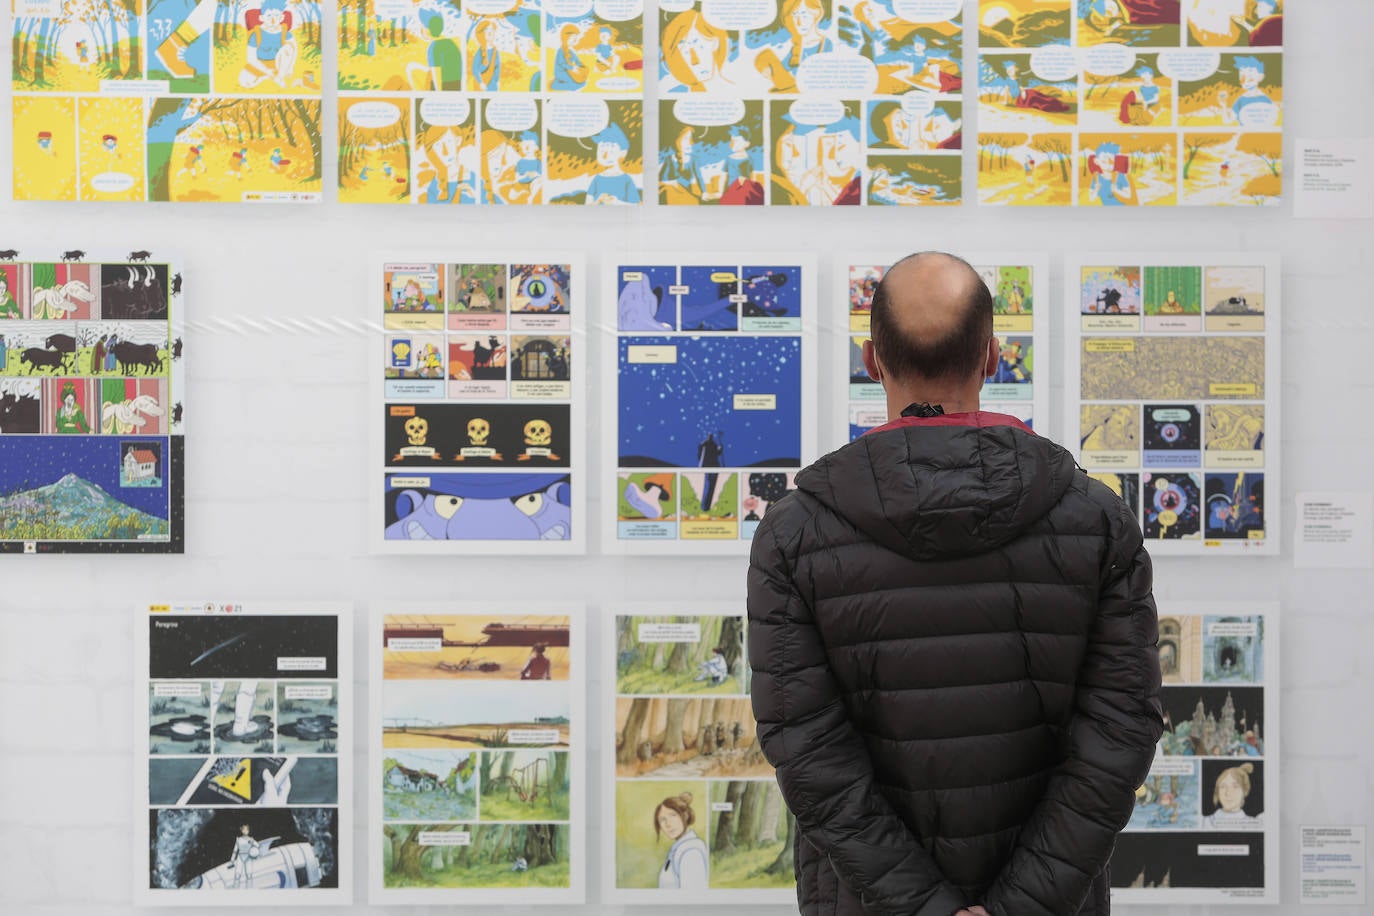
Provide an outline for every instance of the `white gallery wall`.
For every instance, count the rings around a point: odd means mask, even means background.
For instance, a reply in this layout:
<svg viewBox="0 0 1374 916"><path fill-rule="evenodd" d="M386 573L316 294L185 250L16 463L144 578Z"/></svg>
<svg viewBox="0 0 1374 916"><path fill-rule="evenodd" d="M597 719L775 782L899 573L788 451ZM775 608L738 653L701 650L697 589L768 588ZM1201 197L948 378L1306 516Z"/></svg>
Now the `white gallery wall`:
<svg viewBox="0 0 1374 916"><path fill-rule="evenodd" d="M355 602L356 671L364 672L365 609L385 602L580 599L592 609L592 640L605 637L604 604L662 600L744 601L744 559L648 559L601 556L594 527L588 557L551 559L370 556L365 539L368 487L378 484L367 457L369 385L379 384L379 359L367 330L375 316L368 256L374 250L517 251L522 247L587 251L591 328L600 330L615 314L599 269L621 251L803 251L818 258L821 326L819 394L823 435L836 428L834 336L845 328L845 303L834 298L840 255L861 250L1049 251L1054 353L1064 353L1064 255L1103 249L1177 253L1212 250L1277 250L1283 257L1282 395L1283 465L1284 554L1276 558L1162 559L1156 564L1156 593L1167 600L1282 602L1282 913L1298 912L1298 833L1300 825L1367 824L1374 798L1374 651L1374 570L1295 570L1292 561L1293 499L1300 490L1374 488L1374 318L1369 279L1374 267L1374 222L1295 221L1290 198L1279 208L1247 210L1163 209L1149 211L952 209L628 209L170 205L59 205L0 203L0 248L139 248L182 252L188 385L185 556L7 556L0 560L0 913L131 913L131 896L134 604L149 600L347 599ZM1374 1L1290 0L1285 23L1287 184L1297 137L1374 137ZM604 673L591 672L590 812L602 811L601 754ZM598 902L602 824L589 824L589 904L545 913L647 915L649 907L610 907ZM366 855L364 688L359 683L354 748L357 849ZM1274 913L1273 907L1131 908L1139 913ZM595 332L575 371L589 372L608 352ZM595 389L589 399L592 454L606 425ZM366 909L362 862L353 862L354 912ZM597 518L611 494L600 484L588 494L589 519ZM1051 432L1062 430L1062 380L1055 377ZM0 125L0 172L8 174L8 123ZM439 912L429 908L384 907L370 912ZM1361 908L1322 907L1313 911L1340 916ZM594 466L590 478L603 485L610 469ZM510 905L504 914L536 912Z"/></svg>

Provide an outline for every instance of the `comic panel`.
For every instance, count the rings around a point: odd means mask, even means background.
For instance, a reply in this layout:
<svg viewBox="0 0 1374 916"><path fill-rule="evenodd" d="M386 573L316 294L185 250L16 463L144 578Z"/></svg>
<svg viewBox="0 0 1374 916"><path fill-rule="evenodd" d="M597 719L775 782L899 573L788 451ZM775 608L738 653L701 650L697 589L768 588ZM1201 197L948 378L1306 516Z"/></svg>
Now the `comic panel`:
<svg viewBox="0 0 1374 916"><path fill-rule="evenodd" d="M508 338L503 334L450 334L447 339L448 357L448 375L447 396L451 398L474 399L503 399L509 396L509 347Z"/></svg>
<svg viewBox="0 0 1374 916"><path fill-rule="evenodd" d="M1239 472L1237 473L1207 474L1205 481L1207 505L1206 538L1213 539L1263 540L1265 534L1264 473Z"/></svg>
<svg viewBox="0 0 1374 916"><path fill-rule="evenodd" d="M1065 45L1069 43L1071 27L1070 0L979 0L979 43L988 47L1030 48L1054 45Z"/></svg>
<svg viewBox="0 0 1374 916"><path fill-rule="evenodd" d="M685 697L617 697L615 719L616 776L621 777L650 777L658 779L721 777L769 777L773 773L757 744L756 729L748 696L718 699Z"/></svg>
<svg viewBox="0 0 1374 916"><path fill-rule="evenodd" d="M871 327L871 303L874 292L885 274L886 265L850 265L848 279L849 329L851 333L869 334ZM854 338L861 342L864 338Z"/></svg>
<svg viewBox="0 0 1374 916"><path fill-rule="evenodd" d="M388 680L405 679L472 680L569 680L570 621L567 617L522 616L517 619L495 615L407 615L386 617L384 628L383 677Z"/></svg>
<svg viewBox="0 0 1374 916"><path fill-rule="evenodd" d="M511 381L510 396L516 400L538 399L545 400L570 399L572 394L571 380L573 368L572 337L565 334L550 334L511 335L509 360ZM548 429L538 430L526 429L525 446L548 447Z"/></svg>
<svg viewBox="0 0 1374 916"><path fill-rule="evenodd" d="M833 100L803 99L769 101L769 128L775 153L772 159L770 203L775 206L859 206L863 203L864 139L864 105L858 100Z"/></svg>
<svg viewBox="0 0 1374 916"><path fill-rule="evenodd" d="M1182 171L1183 203L1190 205L1251 206L1269 206L1278 204L1283 189L1282 166L1282 134L1278 132L1241 131L1207 132L1190 130L1182 133Z"/></svg>
<svg viewBox="0 0 1374 916"><path fill-rule="evenodd" d="M1282 126L1283 81L1283 56L1276 53L1258 53L1242 55L1223 54L1213 58L1217 63L1211 73L1192 74L1179 80L1179 120L1182 127L1232 127L1242 129L1271 129Z"/></svg>
<svg viewBox="0 0 1374 916"><path fill-rule="evenodd" d="M338 103L338 191L340 203L405 203L409 196L409 152L412 147L409 98L339 98Z"/></svg>
<svg viewBox="0 0 1374 916"><path fill-rule="evenodd" d="M1029 335L1008 336L1000 338L998 361L993 374L985 380L981 393L981 400L985 402L1033 401L1034 355L1033 338Z"/></svg>
<svg viewBox="0 0 1374 916"><path fill-rule="evenodd" d="M1077 122L1079 86L1078 67L1072 49L1061 45L1048 45L1034 52L981 52L979 56L979 103L980 123L988 129L1003 131L1043 131L1075 126Z"/></svg>
<svg viewBox="0 0 1374 916"><path fill-rule="evenodd" d="M446 374L449 370L446 361L450 354L449 342L443 333L408 332L387 335L384 369L386 398L405 399L413 398L441 398L445 396Z"/></svg>
<svg viewBox="0 0 1374 916"><path fill-rule="evenodd" d="M1265 754L1263 688L1258 686L1164 686L1161 699L1165 714L1165 730L1160 746L1163 753L1170 756L1259 757Z"/></svg>
<svg viewBox="0 0 1374 916"><path fill-rule="evenodd" d="M383 691L383 747L415 749L568 748L570 699L566 687L555 684L530 685L518 691L456 693L451 685L426 681L388 680Z"/></svg>
<svg viewBox="0 0 1374 916"><path fill-rule="evenodd" d="M449 265L448 326L450 330L465 331L501 331L506 329L506 294L508 281L506 264L461 264Z"/></svg>
<svg viewBox="0 0 1374 916"><path fill-rule="evenodd" d="M659 131L658 191L660 203L667 205L714 205L759 206L765 203L765 184L768 171L764 146L763 101L757 100L703 98L679 98L660 102Z"/></svg>
<svg viewBox="0 0 1374 916"><path fill-rule="evenodd" d="M801 268L794 265L746 265L740 270L738 295L735 302L740 330L747 332L774 332L797 331L802 330ZM684 300L684 320L688 314ZM684 321L683 330L690 330Z"/></svg>
<svg viewBox="0 0 1374 916"><path fill-rule="evenodd" d="M154 808L149 811L150 874L148 887L154 889L253 890L292 890L312 888L334 888L339 886L339 813L337 808L312 807L273 808L256 806L224 808Z"/></svg>
<svg viewBox="0 0 1374 916"><path fill-rule="evenodd" d="M1243 47L1272 47L1282 45L1284 0L1247 0L1242 4L1217 3L1213 0L1185 0L1183 6L1188 24L1187 41L1188 45L1218 48Z"/></svg>
<svg viewBox="0 0 1374 916"><path fill-rule="evenodd" d="M1077 0L1077 43L1081 46L1096 46L1106 44L1117 44L1135 47L1177 47L1181 42L1181 19L1179 3L1156 3L1138 0Z"/></svg>
<svg viewBox="0 0 1374 916"><path fill-rule="evenodd" d="M1231 761L1205 760L1201 762L1203 792L1202 801L1202 827L1207 830L1230 831L1259 831L1264 829L1264 761L1258 760L1236 764Z"/></svg>
<svg viewBox="0 0 1374 916"><path fill-rule="evenodd" d="M276 726L274 683L270 681L245 679L243 680L211 681L212 740L215 751L222 754L271 753L275 750Z"/></svg>
<svg viewBox="0 0 1374 916"><path fill-rule="evenodd" d="M686 283L679 283L679 267L659 264L659 266L624 266L618 270L617 330L622 332L671 331L678 329L678 305L680 297L687 292Z"/></svg>
<svg viewBox="0 0 1374 916"><path fill-rule="evenodd" d="M688 777L668 780L640 781L618 781L615 785L615 864L617 888L652 888L668 890L704 890L709 887L710 797L706 780Z"/></svg>
<svg viewBox="0 0 1374 916"><path fill-rule="evenodd" d="M980 266L975 268L992 296L994 316L994 334L1029 334L1033 329L1033 315L1035 307L1032 282L1032 268L1028 266Z"/></svg>
<svg viewBox="0 0 1374 916"><path fill-rule="evenodd" d="M1201 466L1201 407L1192 404L1169 405L1146 404L1143 408L1144 421L1143 456L1143 468L1195 468Z"/></svg>
<svg viewBox="0 0 1374 916"><path fill-rule="evenodd" d="M510 278L510 326L512 330L527 332L568 332L571 327L570 312L573 306L570 300L571 267L565 264L512 264Z"/></svg>
<svg viewBox="0 0 1374 916"><path fill-rule="evenodd" d="M440 404L423 402L416 404L387 403L384 422L387 467L565 467L569 466L570 408L568 404Z"/></svg>
<svg viewBox="0 0 1374 916"><path fill-rule="evenodd" d="M212 756L207 759L162 758L149 760L149 803L154 806L199 807L259 806L283 807L287 805L324 804L336 806L339 802L337 758L312 757L240 756Z"/></svg>
<svg viewBox="0 0 1374 916"><path fill-rule="evenodd" d="M1202 330L1202 270L1198 267L1164 267L1146 266L1144 270L1143 306L1145 331L1198 332Z"/></svg>
<svg viewBox="0 0 1374 916"><path fill-rule="evenodd" d="M1175 120L1176 99L1173 79L1160 70L1169 57L1161 54L1125 53L1112 47L1089 52L1085 56L1082 76L1084 100L1080 123L1085 128L1118 130L1142 127L1172 127ZM1084 33L1080 27L1080 44Z"/></svg>
<svg viewBox="0 0 1374 916"><path fill-rule="evenodd" d="M502 821L569 821L571 786L569 765L570 755L564 751L522 751L488 751L481 754L479 820L483 822Z"/></svg>
<svg viewBox="0 0 1374 916"><path fill-rule="evenodd" d="M1009 131L993 132L980 130L978 137L978 183L980 204L1022 206L1069 206L1073 201L1074 157L1075 139L1072 133L1048 131Z"/></svg>
<svg viewBox="0 0 1374 916"><path fill-rule="evenodd" d="M1182 471L1166 471L1141 474L1144 497L1142 519L1146 539L1199 539L1201 535L1201 475Z"/></svg>
<svg viewBox="0 0 1374 916"><path fill-rule="evenodd" d="M149 685L149 754L154 755L166 754L185 755L207 755L211 753L210 714L211 710L211 690L209 681L189 681L171 682L161 681Z"/></svg>
<svg viewBox="0 0 1374 916"><path fill-rule="evenodd" d="M794 338L681 337L619 338L619 465L632 468L677 467L798 467L800 462L801 340ZM673 408L664 411L661 394L674 392ZM699 374L696 369L708 364L716 368L712 375Z"/></svg>
<svg viewBox="0 0 1374 916"><path fill-rule="evenodd" d="M309 683L280 681L277 685L276 701L279 718L277 744L279 753L338 754L339 702L337 685L331 682Z"/></svg>
<svg viewBox="0 0 1374 916"><path fill-rule="evenodd" d="M1189 683L1198 683L1202 681L1202 659L1205 651L1202 634L1202 618L1196 615L1170 616L1159 617L1159 658L1163 682L1168 684Z"/></svg>
<svg viewBox="0 0 1374 916"><path fill-rule="evenodd" d="M65 260L52 262L31 262L20 265L10 265L6 277L8 289L16 290L27 309L21 312L17 302L9 301L13 297L0 299L0 309L7 318L86 320L100 316L100 308L97 302L102 285L102 266L93 264L71 263ZM49 324L49 333L70 333L72 329ZM138 315L165 319L167 315L165 301L159 314ZM165 290L165 281L156 289ZM163 281L166 275L164 266L162 273ZM9 286L11 280L18 281Z"/></svg>
<svg viewBox="0 0 1374 916"><path fill-rule="evenodd" d="M382 813L385 821L439 822L474 821L477 815L479 764L483 755L476 751L412 750L390 749L384 757L382 764Z"/></svg>
<svg viewBox="0 0 1374 916"><path fill-rule="evenodd" d="M1264 618L1260 616L1207 616L1202 619L1203 635L1202 680L1208 683L1247 682L1260 682L1264 680Z"/></svg>
<svg viewBox="0 0 1374 916"><path fill-rule="evenodd" d="M571 15L559 15L550 9L544 19L544 62L548 88L554 92L594 92L640 94L643 88L643 34L642 5L634 3L599 5L586 12L580 6L570 10Z"/></svg>
<svg viewBox="0 0 1374 916"><path fill-rule="evenodd" d="M1205 269L1204 308L1207 331L1260 331L1264 329L1265 293L1265 273L1263 267L1240 267L1210 266Z"/></svg>
<svg viewBox="0 0 1374 916"><path fill-rule="evenodd" d="M1089 472L1088 476L1102 483L1126 503L1131 513L1139 520L1141 519L1140 502L1140 475L1135 473L1093 472Z"/></svg>
<svg viewBox="0 0 1374 916"><path fill-rule="evenodd" d="M82 178L77 192L81 201L143 201L147 195L144 159L148 152L145 101L142 97L112 96L77 98L78 129L76 166Z"/></svg>
<svg viewBox="0 0 1374 916"><path fill-rule="evenodd" d="M1178 204L1176 170L1178 158L1178 139L1173 133L1084 133L1079 134L1080 166L1078 179L1080 191L1079 204L1107 206L1173 206Z"/></svg>
<svg viewBox="0 0 1374 916"><path fill-rule="evenodd" d="M710 888L792 888L796 881L794 865L795 820L784 804L775 780L713 780L709 782L710 802L710 824L708 833L714 840L710 851L709 884Z"/></svg>
<svg viewBox="0 0 1374 916"><path fill-rule="evenodd" d="M167 476L171 456L164 452L169 439L132 440L117 436L101 437L81 436L4 437L0 442L0 510L6 541L100 542L104 545L169 543L175 519Z"/></svg>
<svg viewBox="0 0 1374 916"><path fill-rule="evenodd" d="M1086 331L1137 331L1141 329L1142 269L1135 266L1082 267L1080 282L1080 298L1081 328Z"/></svg>
<svg viewBox="0 0 1374 916"><path fill-rule="evenodd" d="M1134 404L1083 404L1080 409L1080 452L1085 465L1096 468L1133 468L1141 466L1141 407Z"/></svg>
<svg viewBox="0 0 1374 916"><path fill-rule="evenodd" d="M337 620L332 616L313 614L246 615L180 615L152 618L148 621L149 671L152 678L181 679L212 677L269 678L306 680L337 677L338 653ZM271 706L270 693L261 705Z"/></svg>
<svg viewBox="0 0 1374 916"><path fill-rule="evenodd" d="M49 418L55 418L59 408L44 410L43 405L54 403L44 395L45 386L56 384L59 380L49 379L2 377L0 381L0 434L32 434L55 431L55 427ZM3 335L0 335L0 347L3 347Z"/></svg>
<svg viewBox="0 0 1374 916"><path fill-rule="evenodd" d="M461 43L470 26L457 5L439 5L422 10L419 14L390 19L385 16L386 7L372 0L363 0L340 10L338 21L338 90L431 91L455 92L462 89L464 73Z"/></svg>
<svg viewBox="0 0 1374 916"><path fill-rule="evenodd" d="M567 888L571 881L570 853L571 833L567 824L428 824L400 823L387 825L386 833L391 842L384 842L380 851L383 888L463 889L492 888Z"/></svg>
<svg viewBox="0 0 1374 916"><path fill-rule="evenodd" d="M742 513L741 520L742 537L751 538L768 510L772 506L795 489L795 473L787 472L759 472L741 476L743 488L740 504Z"/></svg>
<svg viewBox="0 0 1374 916"><path fill-rule="evenodd" d="M1199 830L1202 825L1201 784L1202 761L1160 756L1156 758L1144 783L1136 790L1134 808L1125 830L1130 832L1164 830Z"/></svg>
<svg viewBox="0 0 1374 916"><path fill-rule="evenodd" d="M734 331L740 329L741 306L744 298L740 290L740 274L735 266L709 266L685 265L680 268L681 279L679 301L680 329L686 331Z"/></svg>
<svg viewBox="0 0 1374 916"><path fill-rule="evenodd" d="M15 96L12 101L12 151L14 200L75 201L78 195L76 170L78 134L75 99L68 97ZM22 17L16 17L16 38L20 36L21 23L31 29ZM28 55L25 51L22 58L12 58L17 69L27 62Z"/></svg>
<svg viewBox="0 0 1374 916"><path fill-rule="evenodd" d="M545 202L554 204L618 206L638 204L642 201L644 169L642 100L603 100L564 93L552 97L546 105L549 171L545 189Z"/></svg>
<svg viewBox="0 0 1374 916"><path fill-rule="evenodd" d="M1204 465L1209 468L1261 468L1264 463L1264 427L1265 405L1207 404L1205 408L1204 443Z"/></svg>
<svg viewBox="0 0 1374 916"><path fill-rule="evenodd" d="M1217 832L1186 833L1124 833L1119 836L1111 861L1111 880L1114 888L1134 888L1261 889L1265 887L1264 849L1266 837L1261 833Z"/></svg>
<svg viewBox="0 0 1374 916"><path fill-rule="evenodd" d="M412 163L411 203L445 205L469 205L478 203L480 172L478 137L478 103L462 97L431 97L414 100L415 134Z"/></svg>
<svg viewBox="0 0 1374 916"><path fill-rule="evenodd" d="M98 410L91 415L100 417L100 433L108 435L146 435L157 436L169 434L170 406L168 402L168 382L164 379L127 378L99 379L92 382L98 394ZM45 385L58 385L60 380L45 380Z"/></svg>
<svg viewBox="0 0 1374 916"><path fill-rule="evenodd" d="M947 156L909 155L869 156L866 163L869 176L866 202L870 205L911 206L959 205L963 202L962 159Z"/></svg>
<svg viewBox="0 0 1374 916"><path fill-rule="evenodd" d="M571 535L572 513L570 476L565 473L507 473L453 472L418 475L386 474L384 505L385 540L568 540Z"/></svg>
<svg viewBox="0 0 1374 916"><path fill-rule="evenodd" d="M686 540L735 540L741 536L739 509L739 475L735 473L689 472L679 475L680 487L681 535Z"/></svg>
<svg viewBox="0 0 1374 916"><path fill-rule="evenodd" d="M1223 336L1199 337L1160 337L1082 338L1080 396L1086 400L1131 399L1255 399L1264 397L1264 338ZM1170 367L1170 371L1159 371L1162 366Z"/></svg>
<svg viewBox="0 0 1374 916"><path fill-rule="evenodd" d="M498 98L486 100L482 108L482 129L480 139L481 182L484 203L498 205L526 205L543 203L545 153L541 142L540 101L533 98Z"/></svg>
<svg viewBox="0 0 1374 916"><path fill-rule="evenodd" d="M415 265L387 264L383 267L384 313L383 324L386 329L419 331L430 330L442 330L444 326L443 316L445 307L445 279L443 265L428 263Z"/></svg>
<svg viewBox="0 0 1374 916"><path fill-rule="evenodd" d="M665 695L716 694L737 695L745 692L743 672L747 664L744 654L744 622L742 617L727 615L694 616L620 616L616 618L616 693L627 695Z"/></svg>
<svg viewBox="0 0 1374 916"><path fill-rule="evenodd" d="M617 475L618 506L617 513L618 537L622 539L676 539L678 535L678 502L679 484L677 475L671 472L647 473L628 472Z"/></svg>

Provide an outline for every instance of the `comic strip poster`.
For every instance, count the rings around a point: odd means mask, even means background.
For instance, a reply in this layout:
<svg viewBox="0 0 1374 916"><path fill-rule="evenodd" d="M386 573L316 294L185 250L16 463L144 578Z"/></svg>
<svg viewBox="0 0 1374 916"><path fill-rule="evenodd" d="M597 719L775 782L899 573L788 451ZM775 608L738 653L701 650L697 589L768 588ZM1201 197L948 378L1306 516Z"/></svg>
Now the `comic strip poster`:
<svg viewBox="0 0 1374 916"><path fill-rule="evenodd" d="M16 200L210 202L317 202L321 189L321 6L312 0L12 0L13 190Z"/></svg>
<svg viewBox="0 0 1374 916"><path fill-rule="evenodd" d="M1270 206L1279 204L1283 187L1282 148L1284 75L1282 30L1285 0L978 0L978 202L1001 206Z"/></svg>
<svg viewBox="0 0 1374 916"><path fill-rule="evenodd" d="M659 3L658 190L660 203L668 205L805 206L948 206L962 203L963 49L963 0L766 0L762 3L739 0L663 0Z"/></svg>
<svg viewBox="0 0 1374 916"><path fill-rule="evenodd" d="M548 204L635 205L643 199L643 0L472 0L419 4L403 0L340 0L338 7L338 183L341 202L376 203L519 205Z"/></svg>
<svg viewBox="0 0 1374 916"><path fill-rule="evenodd" d="M1148 549L1155 555L1274 555L1280 548L1279 499L1279 391L1279 257L1251 252L1159 256L1115 252L1069 260L1066 290L1069 314L1076 314L1066 346L1066 442L1076 442L1079 464L1125 498L1141 523Z"/></svg>
<svg viewBox="0 0 1374 916"><path fill-rule="evenodd" d="M615 488L602 502L603 547L610 553L677 554L747 554L753 533L770 505L794 488L795 473L815 458L815 390L807 379L814 370L815 316L814 263L803 256L752 256L736 253L716 259L629 255L609 263L604 289L617 297L615 324L604 324L608 355L603 365L602 408L609 428L602 438L607 479Z"/></svg>
<svg viewBox="0 0 1374 916"><path fill-rule="evenodd" d="M658 906L681 904L795 904L794 846L797 841L795 821L783 801L772 770L760 749L750 698L746 619L742 606L663 603L616 607L604 637L605 714L612 725L602 749L604 797L602 876L604 897L610 902Z"/></svg>
<svg viewBox="0 0 1374 916"><path fill-rule="evenodd" d="M1044 254L976 253L964 255L980 276L992 296L995 332L1001 351L996 373L986 380L981 394L981 409L1015 417L1042 435L1049 435L1048 424L1050 392L1049 372L1048 259ZM838 300L846 303L845 333L839 341L838 365L847 366L841 403L845 405L845 426L836 430L836 443L854 441L867 432L888 422L884 389L870 377L864 363L864 346L871 338L870 324L872 295L888 268L906 254L876 255L870 253L848 257L840 267Z"/></svg>
<svg viewBox="0 0 1374 916"><path fill-rule="evenodd" d="M1146 782L1136 791L1136 803L1126 830L1119 836L1111 863L1113 903L1179 906L1230 903L1279 903L1279 711L1278 604L1169 602L1159 607L1159 650L1165 730Z"/></svg>
<svg viewBox="0 0 1374 916"><path fill-rule="evenodd" d="M37 251L0 249L0 553L180 553L184 551L184 434L183 281L179 259L167 252L108 250Z"/></svg>
<svg viewBox="0 0 1374 916"><path fill-rule="evenodd" d="M185 908L207 905L274 907L351 903L353 882L351 782L352 715L351 608L347 604L175 602L140 606L136 611L135 745L140 748L133 795L135 807L134 884L137 905Z"/></svg>
<svg viewBox="0 0 1374 916"><path fill-rule="evenodd" d="M375 470L371 540L376 553L493 553L568 554L585 552L583 387L586 374L584 268L576 258L527 252L494 257L468 254L406 254L373 259L373 293L382 331L369 360L369 372L381 382L374 387L372 459Z"/></svg>
<svg viewBox="0 0 1374 916"><path fill-rule="evenodd" d="M369 900L374 904L582 904L585 899L585 780L586 741L583 606L568 604L395 608L375 609L371 629L370 759L367 774L371 829L368 834Z"/></svg>

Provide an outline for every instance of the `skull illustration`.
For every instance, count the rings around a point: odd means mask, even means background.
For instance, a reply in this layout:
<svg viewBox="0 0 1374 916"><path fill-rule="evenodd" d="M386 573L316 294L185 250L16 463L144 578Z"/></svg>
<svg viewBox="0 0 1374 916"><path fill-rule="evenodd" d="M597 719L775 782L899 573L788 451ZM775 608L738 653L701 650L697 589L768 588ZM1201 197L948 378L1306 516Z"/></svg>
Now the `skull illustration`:
<svg viewBox="0 0 1374 916"><path fill-rule="evenodd" d="M467 433L471 446L486 446L490 432L490 425L488 421L480 417L470 420L467 426Z"/></svg>
<svg viewBox="0 0 1374 916"><path fill-rule="evenodd" d="M407 420L404 425L404 430L408 438L409 444L413 446L423 446L426 442L428 427L427 420L417 415Z"/></svg>
<svg viewBox="0 0 1374 916"><path fill-rule="evenodd" d="M546 420L534 419L525 424L524 428L525 444L531 446L549 446L552 441L552 427Z"/></svg>

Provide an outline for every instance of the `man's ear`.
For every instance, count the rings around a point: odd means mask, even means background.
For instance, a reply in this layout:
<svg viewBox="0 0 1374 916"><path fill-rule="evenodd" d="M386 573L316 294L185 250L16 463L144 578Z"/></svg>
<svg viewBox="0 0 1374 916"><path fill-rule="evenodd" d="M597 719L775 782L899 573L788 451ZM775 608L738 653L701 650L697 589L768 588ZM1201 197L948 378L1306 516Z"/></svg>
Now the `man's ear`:
<svg viewBox="0 0 1374 916"><path fill-rule="evenodd" d="M883 374L877 359L873 341L871 339L864 341L862 347L862 358L864 366L870 377L875 382L882 383Z"/></svg>
<svg viewBox="0 0 1374 916"><path fill-rule="evenodd" d="M985 363L983 373L984 378L990 378L996 374L1000 356L1000 343L998 337L994 336L989 339L987 350L985 357Z"/></svg>

